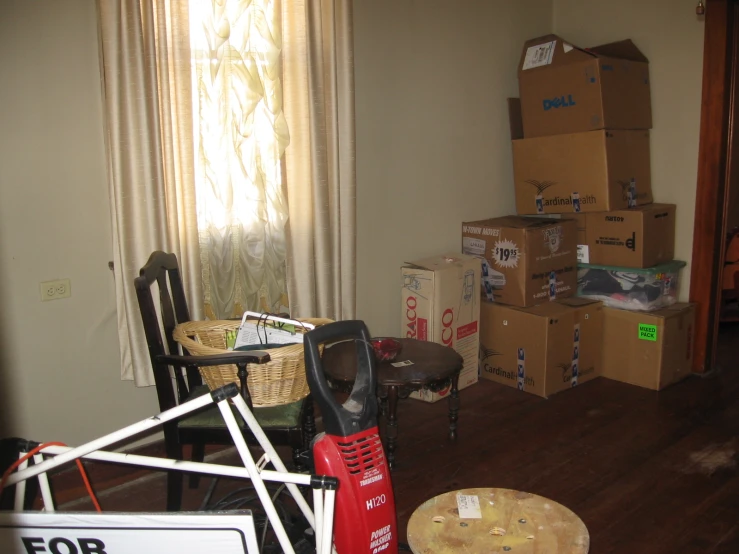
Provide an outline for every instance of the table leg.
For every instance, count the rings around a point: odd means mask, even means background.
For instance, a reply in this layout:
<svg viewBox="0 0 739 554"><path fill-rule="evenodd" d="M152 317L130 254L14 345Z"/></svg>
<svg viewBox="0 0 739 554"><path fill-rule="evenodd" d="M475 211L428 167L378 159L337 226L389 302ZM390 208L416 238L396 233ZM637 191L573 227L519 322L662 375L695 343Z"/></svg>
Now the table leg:
<svg viewBox="0 0 739 554"><path fill-rule="evenodd" d="M387 413L388 409L387 404L387 396L380 396L379 399L380 400L379 405L380 413L383 417L387 417Z"/></svg>
<svg viewBox="0 0 739 554"><path fill-rule="evenodd" d="M398 386L387 386L387 412L386 416L387 420L387 451L388 465L391 470L395 468L395 457L394 453L396 448L398 429L397 418Z"/></svg>
<svg viewBox="0 0 739 554"><path fill-rule="evenodd" d="M459 372L457 372L453 375L452 380L449 401L449 419L450 423L449 428L449 436L453 441L457 436L457 425L459 405L458 388Z"/></svg>

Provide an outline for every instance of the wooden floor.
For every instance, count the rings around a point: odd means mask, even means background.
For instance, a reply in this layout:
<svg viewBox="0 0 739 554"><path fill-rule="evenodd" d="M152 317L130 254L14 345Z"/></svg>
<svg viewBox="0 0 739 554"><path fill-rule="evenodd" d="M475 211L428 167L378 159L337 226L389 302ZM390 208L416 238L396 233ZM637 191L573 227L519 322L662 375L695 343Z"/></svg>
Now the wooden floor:
<svg viewBox="0 0 739 554"><path fill-rule="evenodd" d="M739 475L737 471L739 420L739 371L736 354L739 343L739 325L722 330L720 359L723 371L710 378L693 377L660 393L602 379L588 383L545 400L485 381L462 392L458 441L448 441L446 403L426 404L411 400L399 403L398 468L393 474L400 538L404 541L407 522L417 505L442 492L470 487L499 487L531 492L557 501L577 513L590 531L592 553L739 553ZM143 511L164 509L163 476L136 472L125 475L107 468L92 468L91 479L99 491L103 509ZM186 490L185 509L197 509L209 483L205 480L197 490ZM89 505L84 501L68 501L80 491L66 491L67 509L82 509ZM221 462L237 463L232 450L213 454ZM237 484L221 482L216 497ZM133 484L123 484L137 476Z"/></svg>

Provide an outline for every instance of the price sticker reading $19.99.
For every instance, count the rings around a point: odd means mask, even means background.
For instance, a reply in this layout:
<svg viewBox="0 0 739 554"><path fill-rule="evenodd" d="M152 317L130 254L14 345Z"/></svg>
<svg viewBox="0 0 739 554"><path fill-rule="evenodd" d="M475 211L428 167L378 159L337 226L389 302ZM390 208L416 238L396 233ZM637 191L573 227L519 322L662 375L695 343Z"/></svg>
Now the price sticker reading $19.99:
<svg viewBox="0 0 739 554"><path fill-rule="evenodd" d="M512 268L518 266L519 250L514 242L507 240L495 242L493 250L493 260L496 266L501 267L507 267Z"/></svg>

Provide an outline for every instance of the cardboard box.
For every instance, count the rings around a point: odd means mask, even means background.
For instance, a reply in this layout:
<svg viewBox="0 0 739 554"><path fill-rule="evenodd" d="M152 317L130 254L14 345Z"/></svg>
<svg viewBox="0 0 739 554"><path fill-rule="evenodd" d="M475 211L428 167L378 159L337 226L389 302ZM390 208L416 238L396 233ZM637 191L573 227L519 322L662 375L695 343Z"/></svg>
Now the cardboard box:
<svg viewBox="0 0 739 554"><path fill-rule="evenodd" d="M482 291L488 300L523 307L574 295L577 287L576 266L576 225L573 221L514 216L462 223L462 249L464 253L479 257L482 262Z"/></svg>
<svg viewBox="0 0 739 554"><path fill-rule="evenodd" d="M525 43L519 67L519 84L524 136L528 138L603 129L651 129L652 125L648 60L630 39L587 49L581 49L555 35L547 35Z"/></svg>
<svg viewBox="0 0 739 554"><path fill-rule="evenodd" d="M652 203L649 131L608 130L513 140L514 179L517 211L520 214L566 213L611 211Z"/></svg>
<svg viewBox="0 0 739 554"><path fill-rule="evenodd" d="M481 347L480 360L480 374L483 378L513 387L545 398L556 393L593 379L601 374L602 343L603 339L602 306L600 302L577 298L570 298L528 308L519 308L484 302L481 307L480 336Z"/></svg>
<svg viewBox="0 0 739 554"><path fill-rule="evenodd" d="M577 228L576 236L577 238L577 257L578 263L585 263L588 258L588 254L586 232L586 213L579 213L577 214L569 214L561 215L562 218L572 219L576 222Z"/></svg>
<svg viewBox="0 0 739 554"><path fill-rule="evenodd" d="M675 204L655 204L657 203L626 210L581 214L577 216L578 228L578 251L582 254L578 261L582 263L639 268L647 268L670 261L674 258L676 208Z"/></svg>
<svg viewBox="0 0 739 554"><path fill-rule="evenodd" d="M588 263L580 259L580 253L579 255L581 245L586 246L587 244L586 227L586 213L581 213L577 214L566 214L561 217L570 218L575 220L577 227L577 232L576 234L578 246L578 262Z"/></svg>
<svg viewBox="0 0 739 554"><path fill-rule="evenodd" d="M691 372L692 364L695 317L695 305L686 303L677 303L670 307L649 313L628 311L604 307L603 312L604 323L603 376L611 379L655 390L660 390L687 377Z"/></svg>
<svg viewBox="0 0 739 554"><path fill-rule="evenodd" d="M480 260L474 257L455 253L441 255L412 262L401 268L402 278L401 336L420 340L436 342L453 348L463 357L464 365L459 377L458 391L478 382L479 321L480 307ZM449 388L436 392L425 390L411 393L411 397L433 403L449 394Z"/></svg>

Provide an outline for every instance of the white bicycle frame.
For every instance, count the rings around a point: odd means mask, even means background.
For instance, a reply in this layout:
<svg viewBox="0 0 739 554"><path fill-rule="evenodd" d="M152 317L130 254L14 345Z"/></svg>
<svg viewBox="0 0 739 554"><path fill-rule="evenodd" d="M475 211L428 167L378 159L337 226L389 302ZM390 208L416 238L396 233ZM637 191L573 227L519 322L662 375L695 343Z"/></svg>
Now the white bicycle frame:
<svg viewBox="0 0 739 554"><path fill-rule="evenodd" d="M16 485L15 510L22 511L26 480L38 476L45 511L55 511L46 472L80 458L176 471L194 472L210 475L250 479L285 554L295 554L264 481L283 482L316 534L316 554L330 554L333 550L333 523L336 489L339 481L334 477L302 474L289 472L233 383L214 391L77 447L48 446L42 453L54 455L44 460L41 454L34 455L34 465L24 462L17 471L8 477L6 486ZM218 406L245 467L239 467L111 452L101 449L157 427L215 403ZM265 452L259 461L255 463L229 404L230 399ZM313 490L314 513L296 485L310 486ZM273 464L275 471L263 469L269 463Z"/></svg>

